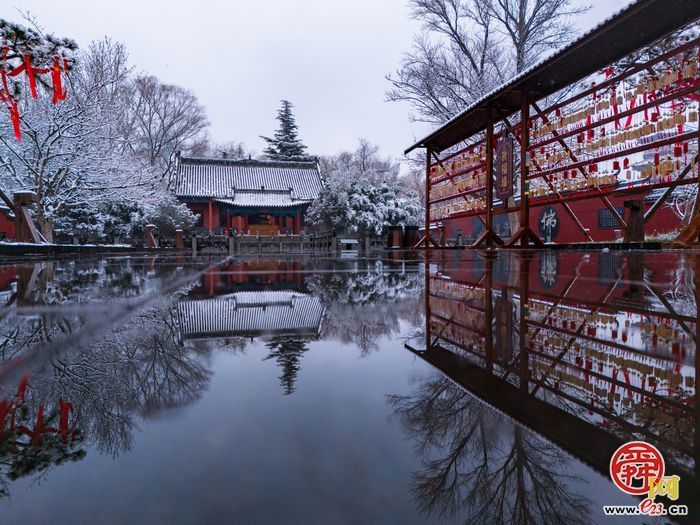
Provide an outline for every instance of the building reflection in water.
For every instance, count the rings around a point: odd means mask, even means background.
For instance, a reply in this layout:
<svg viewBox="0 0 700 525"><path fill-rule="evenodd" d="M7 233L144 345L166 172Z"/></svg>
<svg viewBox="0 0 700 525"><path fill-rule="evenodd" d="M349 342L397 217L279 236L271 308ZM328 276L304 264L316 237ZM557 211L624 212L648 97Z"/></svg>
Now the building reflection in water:
<svg viewBox="0 0 700 525"><path fill-rule="evenodd" d="M116 457L130 450L141 420L198 402L211 385L213 352L242 352L256 339L267 351L259 356L280 367L281 394L293 394L309 343L321 339L336 339L357 345L362 355L376 347L379 338L398 333L400 322L418 323L420 314L417 304L423 288L417 261L320 261L316 263L301 260L228 262L182 278L189 267L186 260L146 258L104 260L61 261L0 267L0 380L0 421L0 497L11 495L11 482L22 477L40 478L59 465L97 452ZM80 331L98 317L150 292L157 297L115 326L108 326L94 339L75 345L66 345L62 352L26 366L25 356ZM172 288L171 282L185 283Z"/></svg>
<svg viewBox="0 0 700 525"><path fill-rule="evenodd" d="M445 516L467 515L467 523L587 523L590 507L568 457L573 456L607 477L612 453L625 442L638 439L655 444L665 456L667 475L681 475L681 504L687 504L693 514L700 510L698 478L699 425L696 381L700 362L696 348L698 315L697 300L700 259L695 255L627 253L578 253L550 251L527 254L506 253L469 260L433 260L425 273L426 301L425 346L407 344L407 348L440 372L439 378L423 382L412 395L389 398L411 436L425 468L413 475L413 492L425 512Z"/></svg>
<svg viewBox="0 0 700 525"><path fill-rule="evenodd" d="M189 292L187 296L178 301L177 308L181 337L185 340L208 340L223 339L229 344L244 348L246 339L263 338L269 353L266 359L274 359L281 369L280 382L286 395L293 393L303 354L308 351L308 343L319 338L325 309L318 297L311 295L305 285L299 262L252 261L227 264L223 267L206 273L201 284Z"/></svg>

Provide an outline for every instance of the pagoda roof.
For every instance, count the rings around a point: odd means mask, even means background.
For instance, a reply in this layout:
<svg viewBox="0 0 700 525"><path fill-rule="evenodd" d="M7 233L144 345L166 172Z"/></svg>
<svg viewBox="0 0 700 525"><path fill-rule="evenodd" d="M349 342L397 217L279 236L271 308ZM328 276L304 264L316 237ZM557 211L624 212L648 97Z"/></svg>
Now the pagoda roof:
<svg viewBox="0 0 700 525"><path fill-rule="evenodd" d="M226 205L244 207L291 207L307 204L317 198L323 186L317 162L291 161L233 160L229 159L209 158L179 157L176 173L175 193L177 197L183 200L195 198L212 198Z"/></svg>

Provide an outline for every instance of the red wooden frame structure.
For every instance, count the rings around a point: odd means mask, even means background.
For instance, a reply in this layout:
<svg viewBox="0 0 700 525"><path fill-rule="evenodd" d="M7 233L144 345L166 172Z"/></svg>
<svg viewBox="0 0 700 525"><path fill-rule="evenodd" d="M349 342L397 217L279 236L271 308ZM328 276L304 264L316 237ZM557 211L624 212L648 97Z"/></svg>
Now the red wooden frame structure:
<svg viewBox="0 0 700 525"><path fill-rule="evenodd" d="M691 506L696 514L700 468L700 411L698 407L697 377L700 372L699 335L700 313L684 309L683 299L697 304L700 285L696 272L693 282L686 282L688 295L668 299L677 285L670 276L684 267L696 269L699 261L696 255L674 255L675 259L648 258L644 252L596 253L541 251L539 260L526 254L514 258L503 252L481 258L445 260L433 257L425 272L425 348L406 347L491 405L593 464L606 474L613 450L633 435L663 447L664 453L683 470L683 482L688 484ZM440 256L446 259L452 256L444 251Z"/></svg>
<svg viewBox="0 0 700 525"><path fill-rule="evenodd" d="M541 63L534 66L486 96L405 152L418 148L426 149L426 191L425 234L414 248L445 247L444 227L439 242L432 235L442 221L464 217L477 217L486 228L473 247L543 245L530 225L530 209L559 203L588 241L596 241L567 203L585 199L600 199L624 232L629 228L626 220L611 203L608 197L633 195L654 190L660 194L642 216L645 224L678 186L698 183L698 151L700 100L700 38L692 33L700 18L700 1L677 0L671 10L664 0L639 0ZM515 142L513 177L510 199L497 200L494 195L494 150L508 136ZM519 226L510 239L501 239L493 228L493 215L517 213ZM678 238L696 240L700 231L700 220L694 220Z"/></svg>

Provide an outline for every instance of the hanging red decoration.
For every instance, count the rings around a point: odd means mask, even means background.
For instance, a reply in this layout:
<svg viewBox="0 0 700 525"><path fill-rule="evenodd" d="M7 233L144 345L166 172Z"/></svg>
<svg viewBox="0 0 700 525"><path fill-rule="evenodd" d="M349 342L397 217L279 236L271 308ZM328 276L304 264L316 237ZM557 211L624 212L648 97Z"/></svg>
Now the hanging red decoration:
<svg viewBox="0 0 700 525"><path fill-rule="evenodd" d="M38 96L36 81L35 75L31 65L31 57L28 53L25 56L25 68L27 75L29 83L31 96L36 99Z"/></svg>
<svg viewBox="0 0 700 525"><path fill-rule="evenodd" d="M59 431L62 437L63 442L66 443L68 436L68 423L69 413L72 409L72 404L68 402L64 402L62 398L59 401L60 412L59 423Z"/></svg>
<svg viewBox="0 0 700 525"><path fill-rule="evenodd" d="M17 100L12 100L9 106L10 117L13 125L13 129L15 137L18 141L22 141L20 122L20 117Z"/></svg>
<svg viewBox="0 0 700 525"><path fill-rule="evenodd" d="M62 77L69 71L70 62L64 53L74 51L77 47L74 42L67 39L50 39L37 44L35 40L43 38L39 35L32 36L31 30L17 26L5 30L0 36L3 42L0 60L0 102L6 106L16 139L21 141L21 119L17 95L20 91L18 83L26 76L29 96L34 99L40 98L39 83L52 91L52 103L55 104L66 98L65 81ZM50 76L50 81L46 82L41 75ZM50 44L54 48L47 53L46 48ZM17 34L29 36L17 38Z"/></svg>

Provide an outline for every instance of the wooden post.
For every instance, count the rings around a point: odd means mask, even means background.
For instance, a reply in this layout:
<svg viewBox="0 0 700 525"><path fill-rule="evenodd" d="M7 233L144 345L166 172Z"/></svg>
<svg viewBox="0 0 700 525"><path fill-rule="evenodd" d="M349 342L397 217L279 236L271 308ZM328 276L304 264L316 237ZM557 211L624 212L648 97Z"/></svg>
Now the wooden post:
<svg viewBox="0 0 700 525"><path fill-rule="evenodd" d="M491 111L489 109L488 116L488 120L486 134L486 163L485 167L486 175L486 228L487 232L493 232L493 116Z"/></svg>
<svg viewBox="0 0 700 525"><path fill-rule="evenodd" d="M484 317L485 321L484 331L485 335L485 346L486 368L489 373L492 373L493 369L493 298L492 294L493 284L493 254L487 254L485 259L486 283L484 297L485 303L484 305L485 313Z"/></svg>
<svg viewBox="0 0 700 525"><path fill-rule="evenodd" d="M38 203L38 197L36 193L29 191L21 191L13 194L13 208L16 218L16 231L15 235L17 242L36 243L42 243L42 239L35 227L34 222L29 211L29 206L34 203Z"/></svg>
<svg viewBox="0 0 700 525"><path fill-rule="evenodd" d="M175 230L175 236L176 246L177 250L183 250L184 248L184 239L183 230L179 228Z"/></svg>
<svg viewBox="0 0 700 525"><path fill-rule="evenodd" d="M528 175L529 173L527 160L529 141L529 112L528 93L522 92L521 119L521 132L520 155L520 174L521 178L520 191L520 229L526 228L529 229L529 209L527 203L527 197L526 188L528 184ZM527 246L529 238L527 234L521 238L521 246Z"/></svg>
<svg viewBox="0 0 700 525"><path fill-rule="evenodd" d="M521 257L519 261L520 266L519 270L520 290L519 315L520 320L519 335L519 340L520 354L519 358L520 366L520 376L519 380L522 393L527 395L529 390L529 347L528 318L529 276L530 259L526 257Z"/></svg>
<svg viewBox="0 0 700 525"><path fill-rule="evenodd" d="M146 225L144 230L146 243L148 249L158 248L158 243L155 238L154 231L156 230L156 226L152 224L148 224L150 225Z"/></svg>
<svg viewBox="0 0 700 525"><path fill-rule="evenodd" d="M196 257L197 255L197 235L195 234L196 235L192 235L191 240L192 253L193 257Z"/></svg>
<svg viewBox="0 0 700 525"><path fill-rule="evenodd" d="M486 187L485 191L486 205L486 220L479 216L486 229L471 247L476 248L480 248L483 244L487 248L491 248L497 245L503 245L503 241L495 232L493 228L493 200L494 196L493 185L493 158L494 154L493 147L493 113L489 111L487 124L485 169L486 175Z"/></svg>
<svg viewBox="0 0 700 525"><path fill-rule="evenodd" d="M519 229L509 240L505 245L507 247L513 247L519 240L523 247L527 247L530 241L536 246L541 247L545 245L534 232L529 228L529 209L527 193L529 171L528 164L529 134L530 123L529 118L529 98L527 92L522 92L521 95L520 146L520 186Z"/></svg>
<svg viewBox="0 0 700 525"><path fill-rule="evenodd" d="M425 332L426 336L425 345L425 350L430 351L432 346L431 341L431 331L430 320L431 316L430 299L430 255L426 251L424 261L425 295L424 299L425 303L425 318L426 328ZM426 205L427 203L427 195L426 197Z"/></svg>
<svg viewBox="0 0 700 525"><path fill-rule="evenodd" d="M425 248L429 250L430 244L430 194L431 184L430 179L431 151L429 147L426 147L426 171L425 175L426 179L425 184Z"/></svg>

